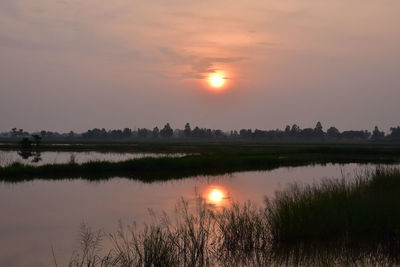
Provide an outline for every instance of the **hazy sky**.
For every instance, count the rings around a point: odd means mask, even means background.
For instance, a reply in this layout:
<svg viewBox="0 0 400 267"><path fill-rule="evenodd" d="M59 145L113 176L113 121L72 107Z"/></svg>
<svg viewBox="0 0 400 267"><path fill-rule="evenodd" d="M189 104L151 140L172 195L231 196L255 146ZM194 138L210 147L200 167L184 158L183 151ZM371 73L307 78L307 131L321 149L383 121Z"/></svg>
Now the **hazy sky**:
<svg viewBox="0 0 400 267"><path fill-rule="evenodd" d="M400 0L394 0L292 0L205 0L199 1L168 0L0 0L0 132L16 127L33 130L81 131L96 127L114 128L163 126L167 121L174 127L183 128L185 122L204 127L228 129L252 128L273 129L296 123L302 128L313 127L319 119L326 128L334 124L340 129L372 129L376 124L385 130L400 123ZM212 72L224 73L226 84L220 91L212 90L206 80Z"/></svg>

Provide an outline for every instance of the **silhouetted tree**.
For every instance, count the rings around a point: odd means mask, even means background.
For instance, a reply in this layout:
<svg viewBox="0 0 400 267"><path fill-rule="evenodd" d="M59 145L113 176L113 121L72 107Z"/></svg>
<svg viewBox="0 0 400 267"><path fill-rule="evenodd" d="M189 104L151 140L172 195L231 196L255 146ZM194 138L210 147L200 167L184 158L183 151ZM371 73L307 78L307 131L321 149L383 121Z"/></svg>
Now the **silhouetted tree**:
<svg viewBox="0 0 400 267"><path fill-rule="evenodd" d="M216 130L214 130L213 133L214 136L219 139L222 138L226 137L225 136L224 132L222 130L218 129Z"/></svg>
<svg viewBox="0 0 400 267"><path fill-rule="evenodd" d="M160 135L163 137L168 138L172 137L173 133L173 132L172 128L171 128L169 123L168 122L160 132Z"/></svg>
<svg viewBox="0 0 400 267"><path fill-rule="evenodd" d="M68 138L74 138L75 137L75 133L72 131L71 130L68 134Z"/></svg>
<svg viewBox="0 0 400 267"><path fill-rule="evenodd" d="M237 131L235 130L231 130L230 135L230 137L235 138L239 137L239 135Z"/></svg>
<svg viewBox="0 0 400 267"><path fill-rule="evenodd" d="M310 128L306 128L297 133L295 137L305 140L310 140L314 139L317 135L317 132L316 134L315 129Z"/></svg>
<svg viewBox="0 0 400 267"><path fill-rule="evenodd" d="M318 121L314 129L314 130L316 137L316 138L320 139L324 137L323 127L322 126L321 122Z"/></svg>
<svg viewBox="0 0 400 267"><path fill-rule="evenodd" d="M110 130L95 128L87 131L81 134L77 134L71 131L68 133L61 133L42 130L39 134L30 134L22 129L13 128L8 132L0 133L0 138L13 138L17 137L26 138L31 137L30 141L32 147L32 140L37 146L44 138L48 139L75 138L109 140L126 139L132 136L143 138L147 138L151 137L156 138L160 136L166 138L173 137L179 138L221 139L222 138L239 139L247 140L245 139L272 141L293 140L322 140L326 137L330 140L368 140L375 141L380 140L393 141L400 141L400 126L390 128L390 134L386 135L376 127L372 133L366 130L354 131L344 131L341 133L336 127L330 127L325 134L321 122L317 122L315 128L308 128L302 129L296 124L285 126L284 130L277 129L273 130L251 129L241 129L239 132L235 130L230 131L230 133L226 133L219 129L199 128L197 125L193 130L188 122L185 124L184 129L172 129L168 122L161 131L156 126L152 131L144 128L139 128L136 132L128 128Z"/></svg>
<svg viewBox="0 0 400 267"><path fill-rule="evenodd" d="M285 130L284 129L285 134L289 135L290 133L290 129L291 129L289 125L286 125Z"/></svg>
<svg viewBox="0 0 400 267"><path fill-rule="evenodd" d="M323 132L323 128L321 122L318 121L314 129L316 132Z"/></svg>
<svg viewBox="0 0 400 267"><path fill-rule="evenodd" d="M11 136L13 136L13 137L18 135L17 132L17 128L12 128L11 132Z"/></svg>
<svg viewBox="0 0 400 267"><path fill-rule="evenodd" d="M122 133L122 135L126 138L128 138L132 136L132 130L129 128L125 128Z"/></svg>
<svg viewBox="0 0 400 267"><path fill-rule="evenodd" d="M154 138L157 138L158 137L160 132L158 127L156 127L158 126L154 127L152 133Z"/></svg>
<svg viewBox="0 0 400 267"><path fill-rule="evenodd" d="M391 132L388 137L389 140L394 141L400 141L400 127L398 126L399 127L394 127L390 128L390 132Z"/></svg>
<svg viewBox="0 0 400 267"><path fill-rule="evenodd" d="M250 129L241 129L239 133L240 137L243 138L252 138L252 130Z"/></svg>
<svg viewBox="0 0 400 267"><path fill-rule="evenodd" d="M344 131L340 134L340 138L343 139L347 139L352 140L356 139L361 140L365 140L369 138L371 134L369 133L371 132L360 130L362 131L356 131L350 130L352 131Z"/></svg>
<svg viewBox="0 0 400 267"><path fill-rule="evenodd" d="M290 135L294 137L297 137L298 133L300 133L301 129L300 128L297 124L293 124L290 131Z"/></svg>
<svg viewBox="0 0 400 267"><path fill-rule="evenodd" d="M138 137L142 138L146 138L147 137L150 135L151 131L145 128L138 128L137 133L138 133Z"/></svg>
<svg viewBox="0 0 400 267"><path fill-rule="evenodd" d="M184 131L184 136L186 137L190 137L191 135L191 128L189 123L186 123L185 126L184 130L183 133Z"/></svg>
<svg viewBox="0 0 400 267"><path fill-rule="evenodd" d="M340 131L335 127L330 127L327 131L327 137L331 139L335 139L339 138L340 134Z"/></svg>
<svg viewBox="0 0 400 267"><path fill-rule="evenodd" d="M384 136L384 132L381 132L376 125L372 134L371 139L374 141L378 141L383 140Z"/></svg>

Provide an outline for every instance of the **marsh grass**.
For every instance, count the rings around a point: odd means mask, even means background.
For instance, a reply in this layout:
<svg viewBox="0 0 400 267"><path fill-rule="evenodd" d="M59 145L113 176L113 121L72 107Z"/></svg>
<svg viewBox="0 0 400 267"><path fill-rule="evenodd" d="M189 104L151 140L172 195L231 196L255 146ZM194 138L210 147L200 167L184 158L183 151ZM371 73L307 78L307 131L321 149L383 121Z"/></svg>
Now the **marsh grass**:
<svg viewBox="0 0 400 267"><path fill-rule="evenodd" d="M17 182L31 180L36 178L47 179L83 178L90 180L98 180L118 176L122 176L136 179L146 182L181 178L189 176L202 175L224 174L241 171L266 170L287 166L299 166L316 164L339 163L398 163L400 159L400 149L394 148L343 147L345 148L310 146L312 147L270 147L212 146L209 151L203 151L204 147L197 148L201 153L176 158L172 157L148 158L132 159L118 162L98 161L88 162L79 164L73 160L64 164L47 164L39 166L33 166L15 163L5 167L0 167L0 181Z"/></svg>
<svg viewBox="0 0 400 267"><path fill-rule="evenodd" d="M267 200L268 223L271 230L272 242L277 245L294 242L298 240L322 241L342 239L347 242L369 240L386 242L391 239L395 240L400 238L400 170L395 168L378 168L374 172L367 171L351 180L341 179L334 179L326 180L318 184L302 186L295 184L285 191L277 193L274 200Z"/></svg>
<svg viewBox="0 0 400 267"><path fill-rule="evenodd" d="M383 257L399 264L400 234L400 170L396 168L385 168L379 167L374 171L366 171L352 180L340 179L330 179L318 184L302 186L292 185L289 189L276 194L275 199L266 201L267 220L270 233L272 251L277 251L287 255L292 255L294 261L307 257L310 252L314 252L320 255L326 254L350 256L351 262L356 262L366 257L373 262Z"/></svg>
<svg viewBox="0 0 400 267"><path fill-rule="evenodd" d="M98 249L101 239L97 233L83 227L81 253L76 253L70 266L277 266L285 265L299 266L328 266L337 265L364 266L368 265L391 266L399 264L400 234L400 170L393 168L378 168L374 171L366 171L352 180L340 179L330 179L318 184L302 186L295 184L276 194L275 198L266 200L263 208L248 202L242 204L234 203L227 208L216 209L206 203L204 199L198 198L196 207L191 209L186 201L180 200L172 217L165 214L153 217L153 221L139 229L136 224L128 225L119 224L119 231L106 235L112 242L112 247L105 256L99 256Z"/></svg>

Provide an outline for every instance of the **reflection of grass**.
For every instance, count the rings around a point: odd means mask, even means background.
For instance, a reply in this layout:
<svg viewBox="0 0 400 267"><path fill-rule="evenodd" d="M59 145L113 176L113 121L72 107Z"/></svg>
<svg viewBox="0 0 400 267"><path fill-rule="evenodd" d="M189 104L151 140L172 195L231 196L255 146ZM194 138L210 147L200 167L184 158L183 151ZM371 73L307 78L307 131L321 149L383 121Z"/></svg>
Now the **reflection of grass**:
<svg viewBox="0 0 400 267"><path fill-rule="evenodd" d="M302 187L293 186L282 192L278 193L274 199L266 201L266 208L260 208L248 203L242 205L236 204L221 211L210 209L201 198L195 212L190 212L185 201L177 209L176 220L172 220L165 215L141 230L134 227L121 227L117 233L109 235L114 245L106 257L97 256L97 263L88 266L159 266L206 266L210 265L231 266L253 265L257 266L276 265L303 265L316 266L347 265L398 265L400 261L398 253L400 246L400 169L378 169L374 172L362 175L352 182L345 182L341 180L328 180L320 184ZM77 258L73 261L82 263L85 259Z"/></svg>
<svg viewBox="0 0 400 267"><path fill-rule="evenodd" d="M32 179L36 177L53 179L78 177L92 179L99 179L117 176L133 177L145 181L163 180L194 175L220 174L238 171L259 170L266 170L282 166L294 166L318 163L392 163L400 161L400 151L398 147L349 146L319 146L315 145L305 146L265 146L233 145L199 145L199 147L192 146L184 148L180 152L191 152L199 154L176 158L166 157L133 159L120 162L91 162L79 164L72 162L64 164L49 164L35 167L16 164L0 169L0 180L13 181L20 181L26 179Z"/></svg>

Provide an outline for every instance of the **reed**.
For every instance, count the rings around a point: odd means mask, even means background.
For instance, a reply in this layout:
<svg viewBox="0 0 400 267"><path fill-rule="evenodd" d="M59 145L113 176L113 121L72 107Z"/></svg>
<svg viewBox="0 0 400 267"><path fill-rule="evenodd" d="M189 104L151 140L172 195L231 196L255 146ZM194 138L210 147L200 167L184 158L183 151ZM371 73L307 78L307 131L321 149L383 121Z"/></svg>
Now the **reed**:
<svg viewBox="0 0 400 267"><path fill-rule="evenodd" d="M74 262L91 263L86 266L269 266L294 265L316 265L320 266L343 265L363 266L368 265L381 265L388 266L400 264L400 257L398 253L400 246L400 170L395 168L378 168L374 171L365 171L352 180L340 179L330 179L318 184L302 186L293 185L280 192L272 199L266 200L263 208L248 202L242 204L234 203L229 207L220 210L208 205L204 199L199 198L194 209L189 207L183 199L177 207L173 218L166 215L155 216L153 222L145 225L141 230L135 224L126 226L120 224L118 232L107 235L114 244L106 256L93 255L97 244L95 234L83 235L86 244L92 244L93 250L84 245L80 258Z"/></svg>

